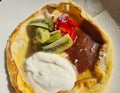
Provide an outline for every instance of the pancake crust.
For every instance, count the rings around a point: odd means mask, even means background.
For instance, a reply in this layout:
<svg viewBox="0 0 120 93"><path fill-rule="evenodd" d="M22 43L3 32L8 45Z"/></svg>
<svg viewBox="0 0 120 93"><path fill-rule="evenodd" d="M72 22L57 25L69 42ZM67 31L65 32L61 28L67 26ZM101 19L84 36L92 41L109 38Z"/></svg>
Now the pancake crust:
<svg viewBox="0 0 120 93"><path fill-rule="evenodd" d="M80 12L81 10L81 12L80 16L84 19L89 23L94 26L94 28L98 30L99 35L104 43L103 43L101 48L99 52L99 57L95 65L93 72L85 72L85 74L79 75L78 76L77 80L74 87L69 91L62 91L58 93L102 93L106 91L104 90L108 87L111 75L113 65L112 67L112 44L110 39L106 33L102 29L102 28L97 25L96 24L92 18L92 17L87 14L81 7L70 1L66 3L70 3L75 7L77 7ZM6 49L7 68L10 80L12 85L17 93L35 93L32 87L28 84L26 82L23 77L23 74L21 74L25 72L23 70L24 68L24 61L32 52L31 40L30 39L27 33L26 28L28 24L33 18L37 18L44 14L42 10L46 8L48 6L45 6L45 7L31 15L31 16L21 23L19 25L13 32L9 38ZM94 76L92 75L94 72ZM56 5L58 4L53 4Z"/></svg>

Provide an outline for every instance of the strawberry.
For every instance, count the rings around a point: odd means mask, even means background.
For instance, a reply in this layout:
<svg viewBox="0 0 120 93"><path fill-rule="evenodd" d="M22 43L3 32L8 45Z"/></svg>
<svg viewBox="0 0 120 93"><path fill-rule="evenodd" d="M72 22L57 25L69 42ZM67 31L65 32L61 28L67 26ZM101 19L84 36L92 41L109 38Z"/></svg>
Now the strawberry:
<svg viewBox="0 0 120 93"><path fill-rule="evenodd" d="M68 29L68 33L71 34L74 32L74 28L73 27L69 27Z"/></svg>
<svg viewBox="0 0 120 93"><path fill-rule="evenodd" d="M74 27L78 26L78 23L76 22L71 18L70 18L68 14L62 14L62 15L58 17L58 18L54 23L54 30L59 30L57 29L61 30L62 36L63 36L68 33L71 37L73 41L75 40L76 36L74 32Z"/></svg>
<svg viewBox="0 0 120 93"><path fill-rule="evenodd" d="M68 25L65 23L59 23L59 27L58 27L62 32L67 33L68 33L68 29L69 29Z"/></svg>
<svg viewBox="0 0 120 93"><path fill-rule="evenodd" d="M73 41L75 40L76 36L74 32L72 33L70 34L72 35L70 35Z"/></svg>
<svg viewBox="0 0 120 93"><path fill-rule="evenodd" d="M63 23L67 23L67 18L70 16L67 14L61 14L63 15L59 16L58 21Z"/></svg>
<svg viewBox="0 0 120 93"><path fill-rule="evenodd" d="M73 20L73 19L69 17L67 18L68 22L69 25L74 27L78 26L78 23Z"/></svg>

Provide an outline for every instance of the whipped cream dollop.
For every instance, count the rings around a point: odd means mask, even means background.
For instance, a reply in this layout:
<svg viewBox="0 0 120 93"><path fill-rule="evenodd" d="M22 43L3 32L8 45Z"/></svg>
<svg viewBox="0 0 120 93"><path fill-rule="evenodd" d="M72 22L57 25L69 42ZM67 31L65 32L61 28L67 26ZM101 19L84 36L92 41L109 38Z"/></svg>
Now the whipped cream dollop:
<svg viewBox="0 0 120 93"><path fill-rule="evenodd" d="M69 61L68 59L64 58L61 56L57 54L42 52L38 52L34 54L33 55L26 59L25 66L26 71L27 75L27 76L29 80L30 85L32 86L36 93L57 93L59 91L64 90L68 90L72 89L76 80L76 74L74 69L72 65Z"/></svg>

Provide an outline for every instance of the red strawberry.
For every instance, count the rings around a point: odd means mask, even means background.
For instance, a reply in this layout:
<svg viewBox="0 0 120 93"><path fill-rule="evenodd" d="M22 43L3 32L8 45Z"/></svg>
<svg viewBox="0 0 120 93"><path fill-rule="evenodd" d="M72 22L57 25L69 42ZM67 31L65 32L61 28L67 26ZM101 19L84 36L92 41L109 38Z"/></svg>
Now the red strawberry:
<svg viewBox="0 0 120 93"><path fill-rule="evenodd" d="M74 28L73 27L69 27L68 29L68 33L71 34L74 32Z"/></svg>
<svg viewBox="0 0 120 93"><path fill-rule="evenodd" d="M74 41L76 37L75 33L74 32L70 35L72 39Z"/></svg>
<svg viewBox="0 0 120 93"><path fill-rule="evenodd" d="M74 32L74 27L78 26L78 23L76 22L71 18L70 18L68 14L63 14L60 16L59 17L54 23L54 30L59 30L57 29L61 30L62 36L63 36L68 33L71 37L73 41L75 40L76 36Z"/></svg>
<svg viewBox="0 0 120 93"><path fill-rule="evenodd" d="M62 32L67 33L68 33L68 29L69 29L68 25L65 23L59 23L59 27L58 27Z"/></svg>
<svg viewBox="0 0 120 93"><path fill-rule="evenodd" d="M72 18L68 17L67 20L68 20L68 24L74 27L79 25L78 24L78 23L73 20Z"/></svg>
<svg viewBox="0 0 120 93"><path fill-rule="evenodd" d="M63 23L67 23L68 20L66 19L70 16L67 14L63 14L59 16L58 21Z"/></svg>

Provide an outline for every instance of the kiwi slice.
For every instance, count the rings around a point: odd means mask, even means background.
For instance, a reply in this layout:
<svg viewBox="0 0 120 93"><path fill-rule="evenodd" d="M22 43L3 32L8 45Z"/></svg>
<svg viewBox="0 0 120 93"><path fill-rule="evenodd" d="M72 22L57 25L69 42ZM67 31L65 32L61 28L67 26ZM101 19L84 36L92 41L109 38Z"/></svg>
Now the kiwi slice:
<svg viewBox="0 0 120 93"><path fill-rule="evenodd" d="M50 44L43 47L42 46L43 50L43 51L48 52L56 53L60 53L67 49L71 47L73 43L73 41L70 36L71 35L67 34L58 40Z"/></svg>
<svg viewBox="0 0 120 93"><path fill-rule="evenodd" d="M56 31L50 33L50 37L47 42L47 43L51 43L61 38L62 36L61 31L60 30L56 30Z"/></svg>
<svg viewBox="0 0 120 93"><path fill-rule="evenodd" d="M30 22L29 25L32 26L36 26L47 29L48 30L52 31L54 28L54 26L51 18L38 18L40 19L35 19Z"/></svg>
<svg viewBox="0 0 120 93"><path fill-rule="evenodd" d="M45 29L49 29L48 25L47 25L44 23L35 22L33 23L28 24L31 26L35 26L40 27Z"/></svg>
<svg viewBox="0 0 120 93"><path fill-rule="evenodd" d="M47 30L39 27L35 29L35 35L33 40L33 44L37 45L38 44L42 44L46 42L50 37L50 32Z"/></svg>

